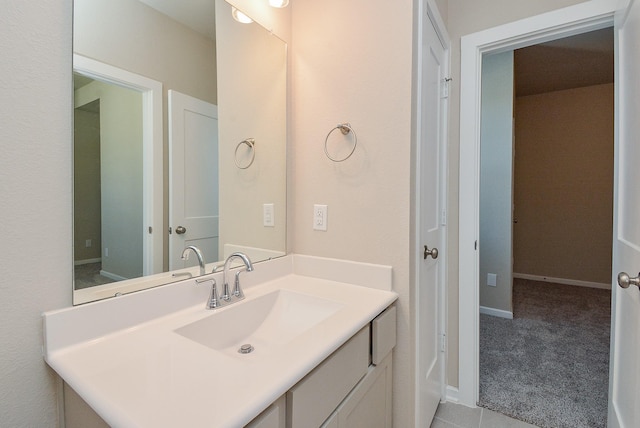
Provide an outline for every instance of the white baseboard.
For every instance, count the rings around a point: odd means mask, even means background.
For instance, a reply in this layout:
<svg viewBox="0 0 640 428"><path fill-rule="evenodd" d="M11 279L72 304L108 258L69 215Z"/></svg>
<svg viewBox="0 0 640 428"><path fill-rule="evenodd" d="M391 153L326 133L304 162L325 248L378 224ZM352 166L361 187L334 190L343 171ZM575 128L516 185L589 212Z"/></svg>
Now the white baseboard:
<svg viewBox="0 0 640 428"><path fill-rule="evenodd" d="M101 258L94 258L90 259L78 260L74 261L74 265L76 266L88 264L101 262Z"/></svg>
<svg viewBox="0 0 640 428"><path fill-rule="evenodd" d="M459 391L457 387L452 387L454 386L447 385L446 388L446 394L445 401L448 402L454 403L458 403L459 401L458 396L459 398Z"/></svg>
<svg viewBox="0 0 640 428"><path fill-rule="evenodd" d="M100 271L100 275L101 275L116 281L121 281L126 280L131 278L126 278L119 275L115 274L102 270Z"/></svg>
<svg viewBox="0 0 640 428"><path fill-rule="evenodd" d="M480 306L478 311L482 314L485 314L498 317L509 319L513 319L513 313L512 311L508 311L491 308L490 307Z"/></svg>
<svg viewBox="0 0 640 428"><path fill-rule="evenodd" d="M534 275L517 273L513 273L513 278L525 279L543 282L556 283L568 285L611 290L611 284L577 280Z"/></svg>

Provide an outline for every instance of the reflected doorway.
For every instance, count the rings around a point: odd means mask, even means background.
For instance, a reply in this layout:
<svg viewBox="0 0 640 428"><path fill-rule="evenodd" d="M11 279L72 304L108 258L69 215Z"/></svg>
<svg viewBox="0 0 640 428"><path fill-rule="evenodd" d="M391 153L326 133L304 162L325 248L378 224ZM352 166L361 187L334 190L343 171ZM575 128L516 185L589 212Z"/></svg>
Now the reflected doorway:
<svg viewBox="0 0 640 428"><path fill-rule="evenodd" d="M142 96L139 92L113 84L96 80L74 73L74 260L75 288L79 289L140 276L143 270L142 252L143 242L142 224L143 200L143 155Z"/></svg>

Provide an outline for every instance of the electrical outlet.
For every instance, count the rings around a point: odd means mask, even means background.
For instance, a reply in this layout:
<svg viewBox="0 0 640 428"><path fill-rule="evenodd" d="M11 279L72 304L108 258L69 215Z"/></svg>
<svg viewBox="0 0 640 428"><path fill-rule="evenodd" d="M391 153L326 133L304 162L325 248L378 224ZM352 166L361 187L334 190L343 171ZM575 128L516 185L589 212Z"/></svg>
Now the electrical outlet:
<svg viewBox="0 0 640 428"><path fill-rule="evenodd" d="M109 248L107 247L105 247L104 254L105 252L105 257L109 257Z"/></svg>
<svg viewBox="0 0 640 428"><path fill-rule="evenodd" d="M487 276L487 285L489 286L493 286L493 287L497 286L497 274L492 273L488 273Z"/></svg>
<svg viewBox="0 0 640 428"><path fill-rule="evenodd" d="M274 227L275 223L274 214L274 205L275 204L272 203L268 204L263 204L263 226L268 227Z"/></svg>
<svg viewBox="0 0 640 428"><path fill-rule="evenodd" d="M313 230L327 231L327 226L328 216L327 212L328 209L327 205L318 205L314 205L313 224Z"/></svg>
<svg viewBox="0 0 640 428"><path fill-rule="evenodd" d="M87 239L86 241L85 239L85 247L89 248L90 247L92 246L92 241L91 239Z"/></svg>

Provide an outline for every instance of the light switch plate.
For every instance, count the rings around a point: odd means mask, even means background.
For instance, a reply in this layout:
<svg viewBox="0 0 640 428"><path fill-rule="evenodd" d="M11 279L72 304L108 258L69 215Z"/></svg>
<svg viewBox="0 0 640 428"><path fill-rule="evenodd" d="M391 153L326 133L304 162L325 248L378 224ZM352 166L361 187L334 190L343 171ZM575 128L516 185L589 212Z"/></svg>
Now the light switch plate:
<svg viewBox="0 0 640 428"><path fill-rule="evenodd" d="M267 204L263 204L263 226L268 227L274 227L275 225L274 212L274 205L273 203L269 203Z"/></svg>

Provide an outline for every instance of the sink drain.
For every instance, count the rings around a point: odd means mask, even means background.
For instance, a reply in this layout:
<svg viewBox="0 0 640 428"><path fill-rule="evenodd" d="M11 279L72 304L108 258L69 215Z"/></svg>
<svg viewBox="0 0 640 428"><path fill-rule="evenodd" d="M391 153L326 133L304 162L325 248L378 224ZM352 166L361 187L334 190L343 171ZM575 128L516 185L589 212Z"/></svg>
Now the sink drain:
<svg viewBox="0 0 640 428"><path fill-rule="evenodd" d="M251 353L254 349L254 347L250 344L244 344L238 349L238 353L245 354Z"/></svg>

